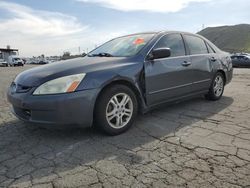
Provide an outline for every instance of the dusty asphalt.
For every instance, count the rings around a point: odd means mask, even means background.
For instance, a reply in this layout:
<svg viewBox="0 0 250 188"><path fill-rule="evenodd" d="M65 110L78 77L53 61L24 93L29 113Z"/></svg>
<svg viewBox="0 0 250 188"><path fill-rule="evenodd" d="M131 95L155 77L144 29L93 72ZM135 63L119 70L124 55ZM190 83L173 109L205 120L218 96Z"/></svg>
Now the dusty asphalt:
<svg viewBox="0 0 250 188"><path fill-rule="evenodd" d="M213 187L250 187L250 69L235 69L233 81L226 87L224 97L219 101L213 102L207 101L203 98L199 98L155 110L148 114L138 117L136 124L127 133L114 137L108 137L93 129L55 130L42 129L35 126L27 126L11 114L9 105L6 99L6 90L16 74L33 66L27 65L23 67L0 67L0 187L125 187Z"/></svg>

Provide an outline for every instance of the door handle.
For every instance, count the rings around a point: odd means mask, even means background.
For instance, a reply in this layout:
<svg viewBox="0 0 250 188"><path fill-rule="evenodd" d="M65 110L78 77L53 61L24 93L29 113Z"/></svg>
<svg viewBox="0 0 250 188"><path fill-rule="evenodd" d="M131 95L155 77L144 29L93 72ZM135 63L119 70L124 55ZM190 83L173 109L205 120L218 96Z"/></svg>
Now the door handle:
<svg viewBox="0 0 250 188"><path fill-rule="evenodd" d="M181 64L184 66L188 66L191 65L191 62L185 61Z"/></svg>
<svg viewBox="0 0 250 188"><path fill-rule="evenodd" d="M218 60L214 57L212 57L209 59L213 62L217 61Z"/></svg>

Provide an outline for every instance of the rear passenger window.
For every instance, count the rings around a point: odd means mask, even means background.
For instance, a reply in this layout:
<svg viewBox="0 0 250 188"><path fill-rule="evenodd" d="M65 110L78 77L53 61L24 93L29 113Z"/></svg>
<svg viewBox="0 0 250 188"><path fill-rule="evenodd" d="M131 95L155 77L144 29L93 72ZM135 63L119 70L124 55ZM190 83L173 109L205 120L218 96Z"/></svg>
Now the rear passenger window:
<svg viewBox="0 0 250 188"><path fill-rule="evenodd" d="M155 46L154 48L170 48L171 52L171 57L184 56L185 56L185 49L184 45L183 40L180 34L170 34L163 36L160 40Z"/></svg>
<svg viewBox="0 0 250 188"><path fill-rule="evenodd" d="M185 35L185 37L187 44L188 44L191 55L200 54L207 54L208 52L205 42L201 38L194 36L189 35Z"/></svg>

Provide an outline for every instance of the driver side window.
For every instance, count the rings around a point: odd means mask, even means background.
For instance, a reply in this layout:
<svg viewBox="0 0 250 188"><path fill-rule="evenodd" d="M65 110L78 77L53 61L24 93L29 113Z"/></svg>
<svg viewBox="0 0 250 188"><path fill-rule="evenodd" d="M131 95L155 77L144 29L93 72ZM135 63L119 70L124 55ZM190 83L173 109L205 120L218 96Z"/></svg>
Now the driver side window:
<svg viewBox="0 0 250 188"><path fill-rule="evenodd" d="M183 40L180 34L170 34L163 36L158 42L155 46L154 49L159 48L170 48L171 52L171 57L185 56L185 47L183 41Z"/></svg>

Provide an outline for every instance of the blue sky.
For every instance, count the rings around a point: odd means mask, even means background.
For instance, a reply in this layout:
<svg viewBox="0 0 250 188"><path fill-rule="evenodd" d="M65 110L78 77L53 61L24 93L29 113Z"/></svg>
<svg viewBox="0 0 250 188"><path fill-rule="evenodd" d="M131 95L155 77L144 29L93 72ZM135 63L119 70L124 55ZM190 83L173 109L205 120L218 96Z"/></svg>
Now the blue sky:
<svg viewBox="0 0 250 188"><path fill-rule="evenodd" d="M131 33L158 30L181 30L195 33L201 29L203 24L207 27L212 26L227 25L231 25L243 23L250 23L250 0L244 0L166 0L7 0L0 0L0 47L5 47L7 44L20 49L20 55L25 56L35 56L43 54L48 55L60 55L65 51L70 51L76 54L80 45L82 51L90 50L95 46L100 44L114 37Z"/></svg>

